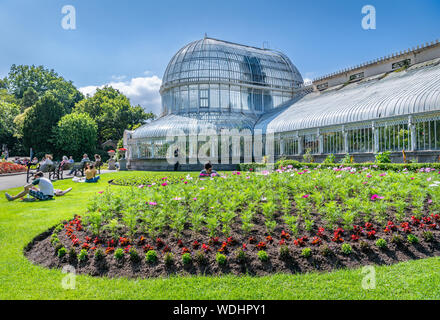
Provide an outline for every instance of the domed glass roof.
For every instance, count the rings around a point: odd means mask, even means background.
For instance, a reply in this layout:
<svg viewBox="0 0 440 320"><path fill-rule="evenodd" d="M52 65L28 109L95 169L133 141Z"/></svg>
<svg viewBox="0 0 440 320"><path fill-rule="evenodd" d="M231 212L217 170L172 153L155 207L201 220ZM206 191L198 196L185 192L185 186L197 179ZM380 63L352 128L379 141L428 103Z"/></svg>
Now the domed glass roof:
<svg viewBox="0 0 440 320"><path fill-rule="evenodd" d="M241 84L266 87L292 91L303 84L302 76L286 55L276 51L246 46L210 38L203 39L193 42L180 49L171 60L164 74L161 91L183 83L214 83Z"/></svg>

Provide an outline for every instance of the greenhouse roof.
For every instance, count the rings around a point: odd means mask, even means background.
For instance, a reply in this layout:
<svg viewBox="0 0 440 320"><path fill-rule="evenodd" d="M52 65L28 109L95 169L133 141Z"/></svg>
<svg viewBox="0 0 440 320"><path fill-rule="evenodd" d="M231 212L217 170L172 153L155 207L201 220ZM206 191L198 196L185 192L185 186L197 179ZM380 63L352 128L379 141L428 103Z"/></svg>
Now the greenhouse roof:
<svg viewBox="0 0 440 320"><path fill-rule="evenodd" d="M406 70L398 72L393 72L380 76L364 79L358 82L346 84L328 89L322 92L313 92L293 102L288 106L279 110L263 115L254 128L259 129L266 133L276 133L347 124L351 123L426 112L440 110L440 59L413 66Z"/></svg>

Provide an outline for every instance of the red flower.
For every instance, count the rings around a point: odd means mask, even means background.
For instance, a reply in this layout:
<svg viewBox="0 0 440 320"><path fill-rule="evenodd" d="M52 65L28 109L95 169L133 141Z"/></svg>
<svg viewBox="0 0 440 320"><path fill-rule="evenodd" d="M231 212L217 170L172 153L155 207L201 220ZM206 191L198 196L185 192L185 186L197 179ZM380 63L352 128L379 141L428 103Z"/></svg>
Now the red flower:
<svg viewBox="0 0 440 320"><path fill-rule="evenodd" d="M264 242L260 242L257 244L257 248L261 250L265 248L266 248L266 243Z"/></svg>
<svg viewBox="0 0 440 320"><path fill-rule="evenodd" d="M282 245L280 246L285 245L286 241L285 243L285 239L281 239L279 242L279 245Z"/></svg>
<svg viewBox="0 0 440 320"><path fill-rule="evenodd" d="M253 237L249 237L248 241L249 241L250 244L252 244L256 242L255 238Z"/></svg>
<svg viewBox="0 0 440 320"><path fill-rule="evenodd" d="M143 249L146 253L147 252L151 250L155 250L154 249L151 245L147 244L143 247Z"/></svg>
<svg viewBox="0 0 440 320"><path fill-rule="evenodd" d="M124 252L127 253L129 253L129 251L131 247L131 245L128 245L128 246L124 248Z"/></svg>
<svg viewBox="0 0 440 320"><path fill-rule="evenodd" d="M416 218L415 216L411 216L411 221L413 225L417 225L420 224L420 219Z"/></svg>
<svg viewBox="0 0 440 320"><path fill-rule="evenodd" d="M360 236L356 234L352 234L351 237L352 240L354 241L358 241L360 238Z"/></svg>
<svg viewBox="0 0 440 320"><path fill-rule="evenodd" d="M412 230L411 229L408 222L403 222L402 224L401 222L401 227L405 233L411 233Z"/></svg>
<svg viewBox="0 0 440 320"><path fill-rule="evenodd" d="M115 242L113 239L107 242L109 248L110 247L114 247L115 246Z"/></svg>
<svg viewBox="0 0 440 320"><path fill-rule="evenodd" d="M190 253L190 251L187 247L183 247L182 250L182 254L189 253Z"/></svg>
<svg viewBox="0 0 440 320"><path fill-rule="evenodd" d="M317 236L322 238L324 235L324 230L325 232L324 228L320 227L318 230Z"/></svg>
<svg viewBox="0 0 440 320"><path fill-rule="evenodd" d="M145 243L146 238L143 236L141 236L138 242L139 245L141 245Z"/></svg>
<svg viewBox="0 0 440 320"><path fill-rule="evenodd" d="M372 231L367 232L367 237L371 239L374 239L375 237L376 231L374 230L370 230Z"/></svg>
<svg viewBox="0 0 440 320"><path fill-rule="evenodd" d="M106 253L107 254L111 253L115 251L115 248L113 247L110 247L106 248L105 254Z"/></svg>
<svg viewBox="0 0 440 320"><path fill-rule="evenodd" d="M171 250L167 244L162 251L164 252L162 253L170 252Z"/></svg>
<svg viewBox="0 0 440 320"><path fill-rule="evenodd" d="M235 238L234 240L232 236L231 236L227 238L227 243L231 245L235 244Z"/></svg>
<svg viewBox="0 0 440 320"><path fill-rule="evenodd" d="M90 242L91 240L91 238L87 236L85 238L86 242Z"/></svg>
<svg viewBox="0 0 440 320"><path fill-rule="evenodd" d="M209 252L210 251L210 247L208 245L204 244L202 244L202 248L205 252Z"/></svg>
<svg viewBox="0 0 440 320"><path fill-rule="evenodd" d="M130 239L124 237L120 237L119 241L121 245L121 246L125 246L129 244L130 243Z"/></svg>
<svg viewBox="0 0 440 320"><path fill-rule="evenodd" d="M159 249L160 248L163 246L164 246L164 244L163 240L162 240L159 238L157 238L156 241L156 245Z"/></svg>
<svg viewBox="0 0 440 320"><path fill-rule="evenodd" d="M183 247L183 243L182 240L178 240L177 243L179 247Z"/></svg>
<svg viewBox="0 0 440 320"><path fill-rule="evenodd" d="M373 224L369 222L367 222L365 223L365 227L368 231L369 230L373 229Z"/></svg>
<svg viewBox="0 0 440 320"><path fill-rule="evenodd" d="M219 242L219 237L214 237L209 240L209 244L213 245L217 245Z"/></svg>
<svg viewBox="0 0 440 320"><path fill-rule="evenodd" d="M89 249L90 247L91 246L87 243L83 243L82 246L83 249Z"/></svg>
<svg viewBox="0 0 440 320"><path fill-rule="evenodd" d="M290 239L290 234L286 232L283 230L281 233L281 237L282 239L286 239L286 240Z"/></svg>
<svg viewBox="0 0 440 320"><path fill-rule="evenodd" d="M247 250L247 245L244 243L242 246L243 250Z"/></svg>
<svg viewBox="0 0 440 320"><path fill-rule="evenodd" d="M100 243L100 239L97 237L95 237L95 239L93 241L94 244L96 244Z"/></svg>
<svg viewBox="0 0 440 320"><path fill-rule="evenodd" d="M194 249L197 249L200 245L198 241L196 240L195 240L192 245Z"/></svg>
<svg viewBox="0 0 440 320"><path fill-rule="evenodd" d="M322 241L319 237L315 236L312 240L312 242L310 242L314 245L318 245L321 244Z"/></svg>
<svg viewBox="0 0 440 320"><path fill-rule="evenodd" d="M268 235L266 238L267 242L271 243L272 241L273 243L273 239L272 236Z"/></svg>

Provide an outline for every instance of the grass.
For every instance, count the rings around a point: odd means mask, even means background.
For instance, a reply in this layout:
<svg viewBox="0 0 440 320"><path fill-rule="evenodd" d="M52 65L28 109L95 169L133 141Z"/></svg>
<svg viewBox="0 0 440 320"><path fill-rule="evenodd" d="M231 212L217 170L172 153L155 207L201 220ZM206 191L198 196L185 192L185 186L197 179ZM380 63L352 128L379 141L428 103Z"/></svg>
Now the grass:
<svg viewBox="0 0 440 320"><path fill-rule="evenodd" d="M64 289L61 284L65 275L59 270L52 270L33 265L23 255L23 249L34 237L63 220L72 218L74 214L84 213L89 197L106 188L108 180L124 175L133 175L133 173L104 174L99 184L74 183L70 180L55 182L55 188L64 189L70 186L74 188L71 193L54 201L30 203L20 202L8 203L4 196L4 191L0 192L0 299L440 299L440 257L401 263L391 266L376 267L376 289L366 290L362 289L363 269L341 270L330 273L315 273L295 275L279 274L265 277L237 276L228 275L220 277L203 276L187 277L174 276L166 278L134 280L121 278L109 279L81 275L76 278L76 288L72 290ZM21 188L6 190L14 195Z"/></svg>

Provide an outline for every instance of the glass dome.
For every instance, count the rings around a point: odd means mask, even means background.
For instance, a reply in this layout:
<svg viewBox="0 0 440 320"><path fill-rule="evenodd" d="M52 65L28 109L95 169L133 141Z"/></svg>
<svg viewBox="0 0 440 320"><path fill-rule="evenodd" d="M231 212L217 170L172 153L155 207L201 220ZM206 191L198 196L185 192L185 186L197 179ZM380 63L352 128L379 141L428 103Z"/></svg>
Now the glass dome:
<svg viewBox="0 0 440 320"><path fill-rule="evenodd" d="M276 51L246 46L210 38L205 38L187 45L177 52L170 62L163 77L163 83L161 88L163 115L171 113L175 114L192 112L227 111L261 114L279 106L292 98L296 89L300 88L303 84L302 76L286 55Z"/></svg>

